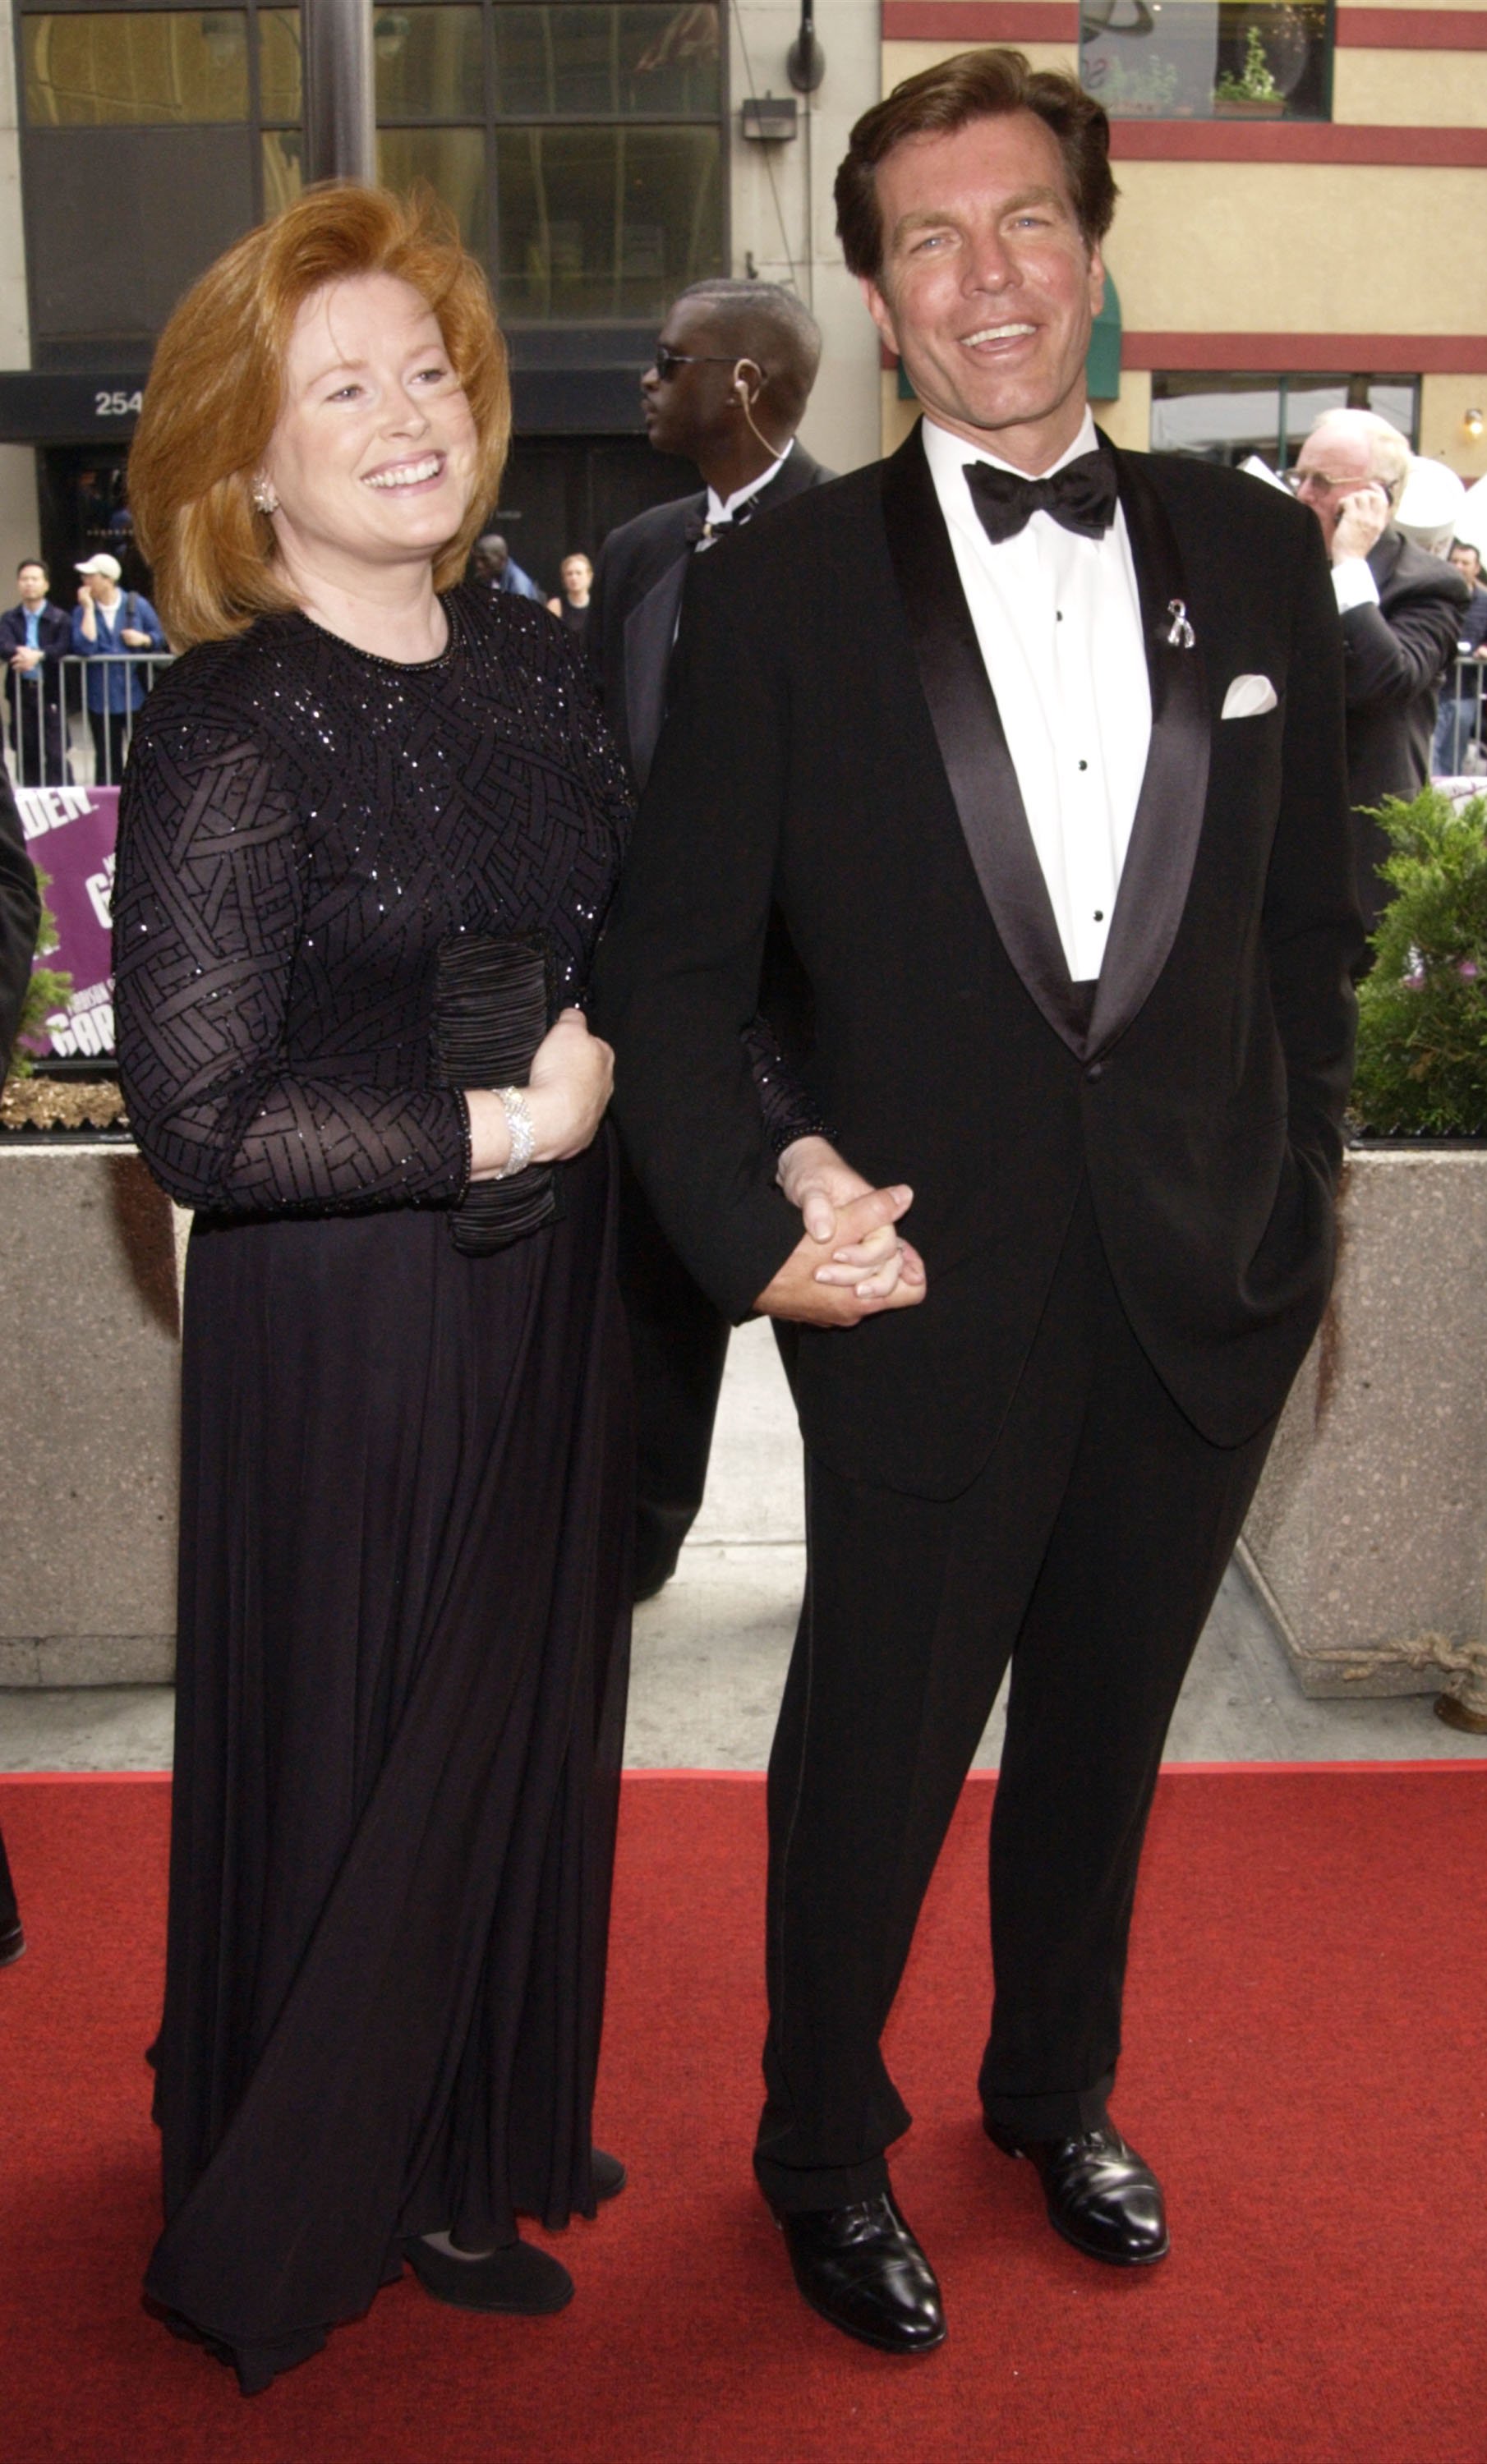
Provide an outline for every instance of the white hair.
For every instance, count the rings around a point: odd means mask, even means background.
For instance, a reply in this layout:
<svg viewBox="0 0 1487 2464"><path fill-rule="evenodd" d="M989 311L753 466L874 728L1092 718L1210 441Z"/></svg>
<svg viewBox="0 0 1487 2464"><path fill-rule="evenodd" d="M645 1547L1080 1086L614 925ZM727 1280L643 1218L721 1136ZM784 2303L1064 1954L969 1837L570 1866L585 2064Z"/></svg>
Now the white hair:
<svg viewBox="0 0 1487 2464"><path fill-rule="evenodd" d="M1408 441L1392 424L1375 412L1361 408L1339 407L1323 411L1313 424L1310 433L1314 438L1326 429L1367 444L1369 455L1368 476L1386 489L1391 510L1398 508L1413 458Z"/></svg>

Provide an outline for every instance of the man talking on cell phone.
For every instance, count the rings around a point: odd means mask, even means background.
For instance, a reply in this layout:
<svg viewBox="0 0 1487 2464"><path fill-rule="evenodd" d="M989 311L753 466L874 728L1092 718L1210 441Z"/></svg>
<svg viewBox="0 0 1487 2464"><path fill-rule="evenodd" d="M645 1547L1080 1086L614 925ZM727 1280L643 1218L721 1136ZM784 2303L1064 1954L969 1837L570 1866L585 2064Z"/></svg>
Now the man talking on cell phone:
<svg viewBox="0 0 1487 2464"><path fill-rule="evenodd" d="M1009 1661L1012 1678L990 1848L995 2002L978 2085L986 2134L1041 2185L1052 2225L1092 2260L1145 2267L1169 2247L1161 2184L1112 2121L1127 1937L1143 1830L1173 1704L1327 1291L1360 935L1348 843L1340 626L1318 525L1276 491L1207 462L1119 452L1093 427L1083 373L1114 202L1105 112L1070 78L997 48L962 55L909 80L859 121L836 183L839 233L881 334L902 358L925 418L892 459L812 493L736 541L727 574L695 576L666 727L601 965L598 1012L618 1051L616 1112L633 1158L668 1236L722 1309L793 1320L808 1474L808 1590L770 1767L766 2098L754 2160L806 2300L844 2332L899 2354L932 2350L946 2329L935 2274L893 2196L886 2153L909 2121L878 2047L931 1870ZM792 1057L836 1134L767 1153L739 1032L754 1009L770 900L778 901L814 998L814 1046ZM895 1225L910 1199L921 1276L860 1275L863 1219ZM1220 2160L1243 2172L1247 2150L1232 2125Z"/></svg>
<svg viewBox="0 0 1487 2464"><path fill-rule="evenodd" d="M1393 850L1372 809L1390 796L1410 800L1428 781L1441 679L1454 656L1471 590L1450 563L1414 544L1393 523L1412 460L1408 442L1387 420L1367 410L1340 408L1321 414L1306 439L1288 482L1316 517L1327 548L1344 644L1348 775L1359 902L1369 931L1391 893L1379 869Z"/></svg>

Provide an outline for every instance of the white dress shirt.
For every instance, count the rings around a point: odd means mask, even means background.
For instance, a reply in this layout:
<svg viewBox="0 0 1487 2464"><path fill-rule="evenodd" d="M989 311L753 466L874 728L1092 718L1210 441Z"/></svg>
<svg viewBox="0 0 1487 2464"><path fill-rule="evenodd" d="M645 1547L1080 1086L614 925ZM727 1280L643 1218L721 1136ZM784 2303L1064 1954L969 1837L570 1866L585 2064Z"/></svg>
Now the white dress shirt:
<svg viewBox="0 0 1487 2464"><path fill-rule="evenodd" d="M792 449L794 440L791 436L783 452L758 476L725 499L721 498L710 483L707 490L706 521L714 529L735 519L740 509L771 482L783 467Z"/></svg>
<svg viewBox="0 0 1487 2464"><path fill-rule="evenodd" d="M923 444L1002 722L1072 980L1098 979L1146 763L1151 727L1150 694L1137 583L1123 511L1099 541L1073 534L1041 510L1016 537L993 546L980 521L964 473L976 460L1012 469L924 418ZM1087 411L1079 434L1051 470L1098 448L1093 417Z"/></svg>

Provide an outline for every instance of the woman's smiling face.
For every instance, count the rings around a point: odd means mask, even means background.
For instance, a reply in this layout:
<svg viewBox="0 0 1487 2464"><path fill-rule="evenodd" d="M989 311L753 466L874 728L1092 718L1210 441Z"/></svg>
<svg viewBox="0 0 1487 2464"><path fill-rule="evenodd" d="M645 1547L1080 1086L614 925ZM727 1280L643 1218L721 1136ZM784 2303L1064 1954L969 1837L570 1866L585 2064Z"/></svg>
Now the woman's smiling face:
<svg viewBox="0 0 1487 2464"><path fill-rule="evenodd" d="M416 289L391 275L370 274L328 285L309 297L299 311L286 354L283 404L261 471L278 503L274 525L288 559L350 570L433 560L459 529L469 505L477 456L476 426L434 315Z"/></svg>

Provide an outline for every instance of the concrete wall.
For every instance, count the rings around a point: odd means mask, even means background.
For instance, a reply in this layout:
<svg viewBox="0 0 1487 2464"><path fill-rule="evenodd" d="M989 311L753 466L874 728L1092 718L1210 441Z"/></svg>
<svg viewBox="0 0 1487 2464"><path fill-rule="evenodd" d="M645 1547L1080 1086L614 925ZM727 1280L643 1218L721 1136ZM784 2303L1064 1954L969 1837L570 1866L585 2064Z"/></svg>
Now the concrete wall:
<svg viewBox="0 0 1487 2464"><path fill-rule="evenodd" d="M32 365L21 207L20 165L12 0L0 0L0 367L19 369ZM19 559L39 549L34 451L26 446L0 445L0 605L11 605L11 581Z"/></svg>
<svg viewBox="0 0 1487 2464"><path fill-rule="evenodd" d="M18 1140L0 1145L0 1426L6 1431L5 1476L0 1485L0 1685L153 1682L169 1677L173 1658L179 1352L175 1235L171 1208L131 1148L104 1145L41 1150Z"/></svg>
<svg viewBox="0 0 1487 2464"><path fill-rule="evenodd" d="M879 97L879 10L862 0L816 0L816 31L827 60L825 79L813 98L799 97L801 132L792 143L767 145L743 140L739 132L739 105L748 95L789 94L786 58L799 28L799 0L744 0L730 12L731 178L733 274L745 275L750 255L759 277L794 284L822 325L825 341L822 368L802 431L803 441L825 465L841 473L877 458L880 450L877 394L878 343L854 280L846 273L835 237L832 183L854 120Z"/></svg>

